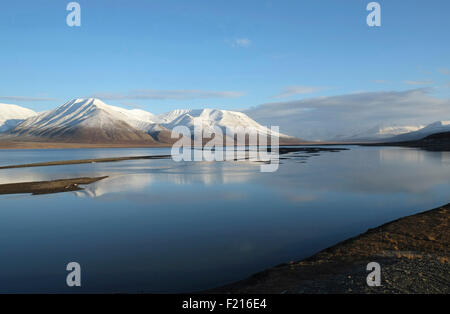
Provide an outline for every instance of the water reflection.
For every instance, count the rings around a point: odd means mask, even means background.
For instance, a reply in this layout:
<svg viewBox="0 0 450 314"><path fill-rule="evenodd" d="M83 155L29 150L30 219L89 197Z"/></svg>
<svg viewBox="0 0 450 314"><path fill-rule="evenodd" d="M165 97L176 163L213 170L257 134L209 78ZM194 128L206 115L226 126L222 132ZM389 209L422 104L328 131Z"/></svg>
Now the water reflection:
<svg viewBox="0 0 450 314"><path fill-rule="evenodd" d="M280 195L294 202L302 202L315 200L319 192L335 191L388 194L397 193L424 194L433 186L450 183L450 152L431 152L407 148L353 148L352 150L318 156L303 164L297 162L298 157L296 153L285 155L279 170L273 174L260 173L258 163L244 162L183 162L177 163L170 160L130 161L106 164L62 166L4 170L0 178L0 184L20 182L42 181L78 177L97 177L107 175L108 179L86 186L84 191L73 192L78 197L98 197L108 194L119 193L125 196L130 193L147 192L155 184L198 185L225 185L238 184L261 185L272 190L279 191ZM97 152L96 156L105 157Z"/></svg>
<svg viewBox="0 0 450 314"><path fill-rule="evenodd" d="M197 162L175 163L170 160L145 160L103 164L93 164L8 170L0 172L0 182L41 181L66 178L110 176L104 180L85 186L85 190L60 194L33 196L0 196L0 292L70 292L64 284L66 261L76 260L87 267L84 292L187 292L209 288L240 279L268 267L304 257L344 239L388 221L447 203L450 184L450 153L430 152L400 148L352 147L349 151L322 154L308 158L306 163L299 163L297 158L284 159L276 173L261 173L259 164L247 162ZM41 151L34 161L52 160L52 153L43 157ZM94 157L105 158L104 151L97 151ZM134 152L149 155L148 149ZM8 152L0 158L12 159ZM82 151L86 159L94 156ZM58 151L58 158L73 159L62 156ZM130 152L120 152L129 157ZM0 164L10 163L0 159Z"/></svg>

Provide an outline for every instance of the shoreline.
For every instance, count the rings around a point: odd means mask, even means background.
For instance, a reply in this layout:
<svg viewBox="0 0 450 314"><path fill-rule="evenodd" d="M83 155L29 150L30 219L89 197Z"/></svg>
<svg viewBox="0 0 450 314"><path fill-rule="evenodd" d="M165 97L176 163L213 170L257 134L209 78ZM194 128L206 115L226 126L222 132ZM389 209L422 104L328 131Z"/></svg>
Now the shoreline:
<svg viewBox="0 0 450 314"><path fill-rule="evenodd" d="M293 294L304 293L308 294L325 293L373 293L377 294L408 293L450 293L450 267L449 263L450 235L449 231L450 215L450 203L444 206L395 220L371 229L364 233L339 243L303 260L279 265L255 274L243 280L203 292L222 294ZM369 262L378 262L381 267L381 287L369 287L366 283L366 279L369 273L366 269Z"/></svg>
<svg viewBox="0 0 450 314"><path fill-rule="evenodd" d="M28 142L0 141L0 150L28 150L63 149L91 149L138 148L171 148L174 144L164 143L149 144L141 143L109 143L70 143L48 142ZM436 139L433 138L429 139L401 142L284 142L280 141L279 146L290 146L296 147L298 146L309 147L322 146L320 147L345 146L379 147L381 146L394 147L415 148L430 151L450 151L450 143L448 138L442 139Z"/></svg>
<svg viewBox="0 0 450 314"><path fill-rule="evenodd" d="M28 194L37 195L58 193L75 191L79 191L84 189L79 185L88 185L108 178L108 176L103 176L101 177L88 177L65 179L54 180L48 181L41 181L27 182L4 184L0 184L0 195L23 194Z"/></svg>
<svg viewBox="0 0 450 314"><path fill-rule="evenodd" d="M92 159L72 160L56 161L35 163L15 165L0 166L0 170L21 168L42 167L50 166L69 165L81 164L98 163L117 162L121 161L138 160L164 159L171 158L171 155L153 155L149 156L140 156L120 157L116 157L102 158Z"/></svg>
<svg viewBox="0 0 450 314"><path fill-rule="evenodd" d="M107 148L171 148L174 143L154 143L150 144L146 143L82 143L56 142L47 142L5 141L0 140L0 150L11 150L18 149L16 150L39 149L79 149L84 148L88 149ZM280 141L279 146L309 146L332 145L347 145L345 144L302 142L295 142L293 143Z"/></svg>
<svg viewBox="0 0 450 314"><path fill-rule="evenodd" d="M70 143L48 142L34 142L4 141L0 141L0 150L17 150L40 149L86 149L109 148L163 148L172 147L172 145L163 143L159 144L129 144L125 143L121 144L114 144L86 143Z"/></svg>
<svg viewBox="0 0 450 314"><path fill-rule="evenodd" d="M112 157L91 159L71 160L67 160L44 162L14 165L0 166L0 170L22 168L41 167L79 164L100 163L117 162L121 161L140 160L168 159L173 157L170 155L149 155L147 156L138 156L116 157ZM279 147L279 155L282 155L294 152L303 152L313 154L313 153L328 152L337 152L341 151L348 150L347 148L326 148L304 147L289 148L283 147ZM269 147L268 152L273 151ZM244 159L248 160L248 156Z"/></svg>

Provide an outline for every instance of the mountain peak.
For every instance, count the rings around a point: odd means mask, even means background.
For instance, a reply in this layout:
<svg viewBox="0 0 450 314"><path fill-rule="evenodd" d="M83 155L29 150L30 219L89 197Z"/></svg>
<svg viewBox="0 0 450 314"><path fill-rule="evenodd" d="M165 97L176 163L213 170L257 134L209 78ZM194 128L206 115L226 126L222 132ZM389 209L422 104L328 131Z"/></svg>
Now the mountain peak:
<svg viewBox="0 0 450 314"><path fill-rule="evenodd" d="M65 103L58 108L63 108L74 107L79 108L98 107L102 108L107 107L109 106L99 99L95 98L75 98Z"/></svg>
<svg viewBox="0 0 450 314"><path fill-rule="evenodd" d="M37 113L30 109L29 109L15 105L10 104L6 104L0 103L0 132L4 132L15 127L18 124L24 120L33 116L37 115Z"/></svg>
<svg viewBox="0 0 450 314"><path fill-rule="evenodd" d="M441 121L437 121L428 125L427 128L432 127L444 127L450 125L450 121L448 119L447 121L443 120Z"/></svg>
<svg viewBox="0 0 450 314"><path fill-rule="evenodd" d="M36 115L36 112L30 109L22 107L17 105L0 103L0 119L4 117L8 118L12 116L19 115L27 115L29 116Z"/></svg>
<svg viewBox="0 0 450 314"><path fill-rule="evenodd" d="M417 140L422 139L430 135L437 133L450 131L450 121L447 121L443 120L441 121L437 121L426 126L416 131L400 135L393 138L392 137L392 141L404 141Z"/></svg>

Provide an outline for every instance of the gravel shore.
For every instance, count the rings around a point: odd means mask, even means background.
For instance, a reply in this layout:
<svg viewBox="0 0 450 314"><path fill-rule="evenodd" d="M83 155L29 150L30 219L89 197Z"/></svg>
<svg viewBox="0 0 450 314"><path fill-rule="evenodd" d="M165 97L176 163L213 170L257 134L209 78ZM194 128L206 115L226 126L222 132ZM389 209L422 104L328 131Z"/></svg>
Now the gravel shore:
<svg viewBox="0 0 450 314"><path fill-rule="evenodd" d="M292 294L299 293L389 293L431 293L446 294L450 293L450 277L449 250L450 238L449 225L450 203L448 205L418 214L400 219L369 230L365 233L324 250L311 257L301 261L281 265L254 275L242 281L219 288L207 291L213 293L271 293L278 294L288 293ZM377 262L381 267L381 287L369 287L365 281L370 272L365 269L370 262Z"/></svg>

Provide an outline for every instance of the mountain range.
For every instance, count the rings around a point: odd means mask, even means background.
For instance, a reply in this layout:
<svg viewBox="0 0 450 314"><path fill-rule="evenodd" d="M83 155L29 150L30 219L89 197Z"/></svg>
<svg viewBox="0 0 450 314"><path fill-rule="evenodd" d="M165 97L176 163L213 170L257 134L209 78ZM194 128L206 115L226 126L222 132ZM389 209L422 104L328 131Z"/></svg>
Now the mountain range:
<svg viewBox="0 0 450 314"><path fill-rule="evenodd" d="M378 125L363 131L358 131L351 135L337 136L332 140L337 141L352 142L369 141L380 141L392 138L398 135L404 134L416 131L424 127L423 125L415 126L388 126Z"/></svg>
<svg viewBox="0 0 450 314"><path fill-rule="evenodd" d="M332 139L333 142L376 142L380 143L383 142L389 143L394 142L405 142L421 140L431 135L441 133L450 132L450 121L437 121L428 125L406 126L386 126L378 125L365 131L359 131L352 135L348 136L343 135L337 136Z"/></svg>
<svg viewBox="0 0 450 314"><path fill-rule="evenodd" d="M450 121L437 121L426 126L413 132L398 135L389 139L389 141L396 142L400 142L413 141L423 139L431 135L436 134L450 132Z"/></svg>
<svg viewBox="0 0 450 314"><path fill-rule="evenodd" d="M215 127L219 127L225 134L227 129L234 129L238 127L253 127L259 134L270 135L277 135L287 140L294 139L284 134L271 132L271 130L261 125L242 112L212 109L188 110L175 110L160 115L156 115L146 111L138 109L129 110L119 107L109 105L98 99L92 98L86 99L74 99L54 109L40 113L36 113L30 110L16 106L0 104L0 130L3 138L11 140L48 141L57 141L77 143L121 143L125 144L142 143L148 144L165 143L173 143L176 139L171 139L171 130L178 126L184 126L193 131L195 123L201 124L204 130L213 131Z"/></svg>
<svg viewBox="0 0 450 314"><path fill-rule="evenodd" d="M227 129L253 127L259 134L270 135L279 135L281 143L298 143L302 140L280 133L272 133L271 130L259 124L244 113L235 111L212 109L179 109L158 115L139 109L131 110L109 105L96 98L72 99L53 110L38 113L19 106L7 104L0 104L0 140L15 141L117 144L172 144L176 139L171 138L171 131L178 126L185 126L193 133L194 125L201 124L203 129L213 133L214 128L218 127L225 133ZM336 136L332 141L339 142L356 142L360 141L391 142L399 142L420 140L430 135L445 132L450 132L450 121L439 121L425 126L386 126L380 125L358 132L350 136Z"/></svg>

